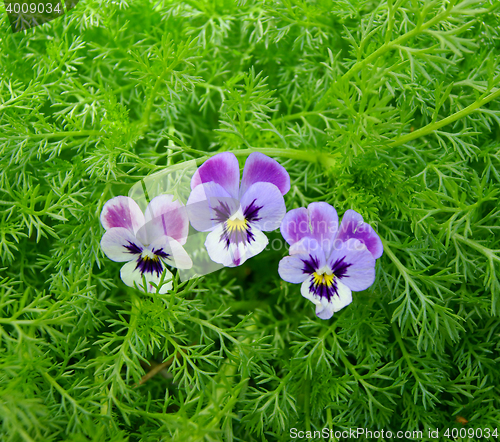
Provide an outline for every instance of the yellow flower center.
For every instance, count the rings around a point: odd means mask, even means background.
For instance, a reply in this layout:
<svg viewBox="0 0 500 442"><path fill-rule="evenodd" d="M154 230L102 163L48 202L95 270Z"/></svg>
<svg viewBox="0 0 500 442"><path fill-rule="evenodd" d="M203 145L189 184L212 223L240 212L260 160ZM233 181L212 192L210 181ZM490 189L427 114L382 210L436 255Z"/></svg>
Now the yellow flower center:
<svg viewBox="0 0 500 442"><path fill-rule="evenodd" d="M230 233L234 232L235 231L239 231L244 232L247 228L247 221L244 219L228 219L226 222L227 228Z"/></svg>
<svg viewBox="0 0 500 442"><path fill-rule="evenodd" d="M155 262L159 261L159 256L158 256L150 251L146 250L142 253L141 257L143 261L151 261Z"/></svg>
<svg viewBox="0 0 500 442"><path fill-rule="evenodd" d="M329 286L333 285L333 283L335 276L332 274L328 274L322 273L324 274L319 274L316 272L313 273L314 282L317 285L323 284L324 285Z"/></svg>

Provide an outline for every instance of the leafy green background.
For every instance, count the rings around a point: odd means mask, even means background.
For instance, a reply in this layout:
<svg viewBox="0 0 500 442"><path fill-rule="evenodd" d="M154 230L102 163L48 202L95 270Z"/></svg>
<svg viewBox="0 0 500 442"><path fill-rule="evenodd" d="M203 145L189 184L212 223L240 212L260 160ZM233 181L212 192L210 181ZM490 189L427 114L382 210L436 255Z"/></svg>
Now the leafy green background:
<svg viewBox="0 0 500 442"><path fill-rule="evenodd" d="M0 282L0 440L5 441L290 441L290 430L363 428L392 430L467 429L500 427L499 377L500 295L499 195L500 187L500 88L499 1L250 0L151 0L83 1L63 17L40 27L12 35L3 4L0 8ZM276 268L287 247L274 247L235 269L226 269L183 284L177 280L172 294L148 296L125 286L119 278L120 264L109 261L98 247L103 231L98 218L104 203L154 172L189 159L203 161L213 152L233 150L243 163L249 152L260 151L277 158L291 174L292 190L285 196L288 210L322 200L334 205L341 216L349 207L361 213L383 237L385 253L377 263L377 282L329 321L316 319L313 305L300 295L300 287L280 280ZM278 232L269 236L279 246Z"/></svg>

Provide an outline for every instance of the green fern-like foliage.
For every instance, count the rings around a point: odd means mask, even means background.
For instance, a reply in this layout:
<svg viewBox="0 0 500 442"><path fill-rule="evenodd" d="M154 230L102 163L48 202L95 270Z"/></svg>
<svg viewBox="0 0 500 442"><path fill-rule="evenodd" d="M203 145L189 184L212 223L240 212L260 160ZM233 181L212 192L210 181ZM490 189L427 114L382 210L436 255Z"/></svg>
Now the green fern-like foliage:
<svg viewBox="0 0 500 442"><path fill-rule="evenodd" d="M7 442L288 441L299 431L314 441L323 428L339 432L351 429L423 431L422 440L438 428L441 440L454 440L444 431L474 430L461 440L480 440L475 430L500 428L500 240L500 27L500 3L496 0L240 0L133 0L81 0L75 9L42 26L12 35L3 3L0 10L0 440ZM194 159L199 164L217 152L231 150L243 161L250 152L260 151L279 160L291 174L292 188L285 198L288 210L326 200L340 211L356 209L383 239L384 255L377 262L375 285L354 295L354 301L328 321L319 320L297 286L280 280L277 263L288 251L278 233L271 233L269 249L242 265L183 282L176 278L171 293L147 295L124 285L119 277L120 264L108 260L99 247L103 231L98 218L105 202L155 172Z"/></svg>

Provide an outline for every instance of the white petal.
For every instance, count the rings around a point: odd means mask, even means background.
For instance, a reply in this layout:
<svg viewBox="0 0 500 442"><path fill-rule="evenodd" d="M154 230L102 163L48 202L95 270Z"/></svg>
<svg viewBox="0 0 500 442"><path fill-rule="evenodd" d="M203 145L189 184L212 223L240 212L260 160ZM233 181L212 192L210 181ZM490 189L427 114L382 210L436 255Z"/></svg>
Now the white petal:
<svg viewBox="0 0 500 442"><path fill-rule="evenodd" d="M310 289L313 278L313 275L312 275L302 283L301 290L302 297L303 296L311 301L316 305L316 313L319 318L324 319L328 319L332 317L333 313L337 312L352 302L352 294L350 289L344 284L337 279L336 278L337 295L333 295L329 302L326 297L321 297L312 291Z"/></svg>
<svg viewBox="0 0 500 442"><path fill-rule="evenodd" d="M219 263L227 267L232 267L241 265L248 259L260 253L268 245L268 239L265 234L255 228L252 229L253 238L250 242L229 243L229 247L224 239L221 240L224 227L221 223L211 232L208 235L205 242L205 246L210 257L214 262Z"/></svg>
<svg viewBox="0 0 500 442"><path fill-rule="evenodd" d="M352 302L352 293L350 288L341 282L342 281L336 280L338 296L333 297L330 302L333 307L333 312L337 312L348 305Z"/></svg>
<svg viewBox="0 0 500 442"><path fill-rule="evenodd" d="M135 256L139 255L143 249L143 245L137 239L130 230L122 227L114 227L106 231L101 240L101 247L106 256L113 261L122 262L133 260Z"/></svg>
<svg viewBox="0 0 500 442"><path fill-rule="evenodd" d="M307 280L308 274L304 271L305 265L304 260L310 259L309 255L295 255L284 257L279 263L278 272L281 278L287 282L296 283L302 283L306 278Z"/></svg>
<svg viewBox="0 0 500 442"><path fill-rule="evenodd" d="M310 287L313 280L313 275L311 275L302 283L301 288L301 292L302 296L311 301L316 305L322 305L320 297L310 290Z"/></svg>
<svg viewBox="0 0 500 442"><path fill-rule="evenodd" d="M135 283L139 289L143 291L143 280L141 272L136 267L136 261L130 261L121 268L120 275L123 282L130 287L135 287ZM156 293L156 288L150 283L152 282L159 285L162 275L158 276L147 272L144 275L146 279L148 292L152 293ZM170 281L163 284L159 291L162 295L172 288L172 274L169 270L165 268L164 273L164 281Z"/></svg>

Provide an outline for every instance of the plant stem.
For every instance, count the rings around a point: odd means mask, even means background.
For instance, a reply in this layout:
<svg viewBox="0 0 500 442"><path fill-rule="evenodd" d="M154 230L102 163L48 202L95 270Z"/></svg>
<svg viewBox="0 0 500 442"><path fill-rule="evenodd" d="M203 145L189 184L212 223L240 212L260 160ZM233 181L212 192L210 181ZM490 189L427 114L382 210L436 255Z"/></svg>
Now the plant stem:
<svg viewBox="0 0 500 442"><path fill-rule="evenodd" d="M1 139L5 139L12 140L29 138L34 139L40 138L38 139L48 138L82 136L104 135L104 132L95 130L82 130L80 131L69 131L65 132L65 131L53 133L46 133L28 134L16 136L9 136L4 138L0 138Z"/></svg>
<svg viewBox="0 0 500 442"><path fill-rule="evenodd" d="M319 111L325 108L328 99L331 93L337 85L339 83L349 80L353 75L362 70L365 66L378 58L388 51L395 48L404 42L416 36L446 18L452 12L452 7L448 6L445 11L437 15L426 23L417 26L411 30L392 41L385 43L374 52L362 60L355 63L340 79L333 83L320 101L319 101L314 110Z"/></svg>
<svg viewBox="0 0 500 442"><path fill-rule="evenodd" d="M393 321L392 326L392 328L397 341L400 348L409 368L418 384L419 382L420 384L420 379L416 370L411 360L411 357L406 348L402 340L402 338L398 329L395 323Z"/></svg>
<svg viewBox="0 0 500 442"><path fill-rule="evenodd" d="M336 162L339 154L329 154L324 152L309 150L283 149L278 149L265 147L261 148L257 147L230 151L236 156L247 156L252 153L259 152L270 156L274 156L303 161L322 164L326 168L328 168ZM168 166L168 171L171 172L186 168L186 163L193 161L198 166L220 152L213 152L195 159L183 161L170 166ZM165 169L163 169L146 177L149 179L157 174L161 174L165 173Z"/></svg>
<svg viewBox="0 0 500 442"><path fill-rule="evenodd" d="M499 89L483 98L476 101L472 104L461 110L437 122L431 123L413 132L397 138L388 144L389 147L394 147L415 139L429 134L437 130L442 127L468 115L487 103L500 96L500 87Z"/></svg>

